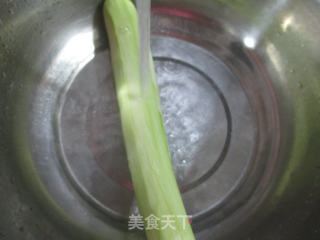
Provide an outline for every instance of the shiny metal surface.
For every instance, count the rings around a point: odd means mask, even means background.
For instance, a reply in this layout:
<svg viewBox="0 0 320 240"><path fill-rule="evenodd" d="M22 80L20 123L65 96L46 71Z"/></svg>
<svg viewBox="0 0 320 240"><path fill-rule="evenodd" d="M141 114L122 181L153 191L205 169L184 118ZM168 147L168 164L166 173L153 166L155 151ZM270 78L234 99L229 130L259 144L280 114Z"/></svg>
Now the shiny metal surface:
<svg viewBox="0 0 320 240"><path fill-rule="evenodd" d="M187 210L192 216L197 239L281 239L320 239L319 203L320 199L320 148L320 51L318 45L320 38L320 2L315 0L227 1L153 0L151 43L160 87L163 112L174 167ZM127 231L127 216L137 212L123 145L109 56L108 44L101 11L102 1L94 0L63 1L11 0L0 3L0 216L0 239L144 239L143 233Z"/></svg>

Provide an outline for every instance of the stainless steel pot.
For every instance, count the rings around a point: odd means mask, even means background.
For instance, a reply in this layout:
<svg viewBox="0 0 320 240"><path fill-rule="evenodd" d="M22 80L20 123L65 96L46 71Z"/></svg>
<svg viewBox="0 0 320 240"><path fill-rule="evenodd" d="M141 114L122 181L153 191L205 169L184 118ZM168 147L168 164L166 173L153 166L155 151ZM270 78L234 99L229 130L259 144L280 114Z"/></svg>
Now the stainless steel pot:
<svg viewBox="0 0 320 240"><path fill-rule="evenodd" d="M152 2L152 47L159 83L166 129L176 175L188 213L192 216L192 223L197 239L280 239L320 239L320 220L319 216L320 186L320 53L318 45L320 38L320 2L316 0L233 1L229 0L164 0ZM138 213L125 156L109 57L108 44L102 16L102 0L80 0L74 1L8 0L0 2L0 85L0 239L144 239L143 232L128 230L128 216Z"/></svg>

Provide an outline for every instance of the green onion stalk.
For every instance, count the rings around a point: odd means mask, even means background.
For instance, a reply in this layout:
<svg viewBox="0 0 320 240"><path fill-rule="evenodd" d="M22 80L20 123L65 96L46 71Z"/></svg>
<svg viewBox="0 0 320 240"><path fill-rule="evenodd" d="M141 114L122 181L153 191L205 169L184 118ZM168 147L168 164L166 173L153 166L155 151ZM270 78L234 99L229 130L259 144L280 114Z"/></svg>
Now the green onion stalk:
<svg viewBox="0 0 320 240"><path fill-rule="evenodd" d="M145 230L148 240L191 240L195 238L188 220L187 216L173 170L165 131L162 117L159 92L152 58L150 52L150 63L148 67L150 76L147 83L144 87L140 78L140 62L138 14L134 4L129 0L106 0L103 9L106 27L110 45L112 65L116 88L117 98L120 111L122 128L131 176L140 212L144 219L152 218L157 221L157 225L149 228L145 220Z"/></svg>

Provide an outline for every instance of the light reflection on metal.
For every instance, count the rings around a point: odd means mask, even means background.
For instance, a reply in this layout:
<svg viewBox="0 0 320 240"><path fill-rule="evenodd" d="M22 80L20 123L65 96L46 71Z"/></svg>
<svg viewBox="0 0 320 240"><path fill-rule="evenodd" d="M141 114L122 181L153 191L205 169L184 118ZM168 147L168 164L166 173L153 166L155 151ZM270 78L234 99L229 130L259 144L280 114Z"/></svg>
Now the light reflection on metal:
<svg viewBox="0 0 320 240"><path fill-rule="evenodd" d="M289 16L287 17L286 17L281 25L282 30L285 32L286 32L289 26L292 25L294 18L293 20L293 16Z"/></svg>
<svg viewBox="0 0 320 240"><path fill-rule="evenodd" d="M64 45L53 61L54 62L48 70L46 76L57 84L66 84L62 81L55 81L57 75L62 79L67 76L71 79L77 72L83 66L94 58L95 54L94 37L94 31L91 29L87 29L71 37ZM69 69L74 69L74 71L70 72Z"/></svg>
<svg viewBox="0 0 320 240"><path fill-rule="evenodd" d="M289 0L277 0L274 2L270 3L270 6L266 6L264 11L261 12L256 18L256 22L257 22L254 28L250 29L243 38L243 40L244 46L252 49L256 47L258 44L261 38L272 23L275 18L275 17L285 6L288 1Z"/></svg>
<svg viewBox="0 0 320 240"><path fill-rule="evenodd" d="M254 49L256 45L256 40L255 38L250 36L246 36L245 38L244 36L243 43L247 48Z"/></svg>
<svg viewBox="0 0 320 240"><path fill-rule="evenodd" d="M281 65L280 55L279 55L278 51L274 45L275 44L269 43L268 42L266 49L267 55L268 53L269 58L275 69L281 77L279 78L282 78L283 74L283 69Z"/></svg>
<svg viewBox="0 0 320 240"><path fill-rule="evenodd" d="M58 57L62 62L73 63L81 62L89 57L93 57L94 49L94 45L93 32L91 29L90 31L86 31L78 34L73 37L67 42L65 46L62 50Z"/></svg>

